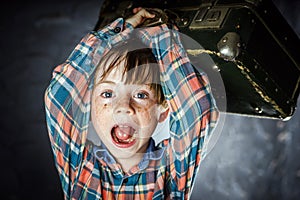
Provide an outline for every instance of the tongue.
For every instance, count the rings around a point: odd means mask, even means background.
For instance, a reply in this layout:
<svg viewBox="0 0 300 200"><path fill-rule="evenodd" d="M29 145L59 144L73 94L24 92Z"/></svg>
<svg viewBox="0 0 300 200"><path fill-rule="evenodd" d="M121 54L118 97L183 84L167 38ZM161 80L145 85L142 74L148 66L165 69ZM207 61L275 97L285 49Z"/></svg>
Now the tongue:
<svg viewBox="0 0 300 200"><path fill-rule="evenodd" d="M133 133L134 133L134 129L130 127L116 127L115 129L115 133L116 137L120 140L126 140L132 137Z"/></svg>

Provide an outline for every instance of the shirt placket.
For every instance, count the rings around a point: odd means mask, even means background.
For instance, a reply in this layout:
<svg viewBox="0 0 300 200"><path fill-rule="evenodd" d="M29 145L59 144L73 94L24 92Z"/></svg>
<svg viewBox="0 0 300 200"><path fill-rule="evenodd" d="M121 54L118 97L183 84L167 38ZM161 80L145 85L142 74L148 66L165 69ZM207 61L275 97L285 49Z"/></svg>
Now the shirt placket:
<svg viewBox="0 0 300 200"><path fill-rule="evenodd" d="M131 200L135 199L135 195L134 197L135 191L135 186L138 180L139 174L135 174L131 175L126 175L122 178L120 184L121 182L119 189L117 197L118 200L120 199L125 200ZM120 195L121 194L123 195ZM125 194L127 195L124 195Z"/></svg>

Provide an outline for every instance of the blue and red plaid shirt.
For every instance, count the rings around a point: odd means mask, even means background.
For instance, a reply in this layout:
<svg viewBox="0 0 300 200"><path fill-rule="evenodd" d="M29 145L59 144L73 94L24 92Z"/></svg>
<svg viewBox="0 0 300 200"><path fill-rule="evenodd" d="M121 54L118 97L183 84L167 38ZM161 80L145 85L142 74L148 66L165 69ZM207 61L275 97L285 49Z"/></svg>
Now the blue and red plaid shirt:
<svg viewBox="0 0 300 200"><path fill-rule="evenodd" d="M164 25L143 29L135 29L129 24L125 23L123 19L119 18L99 31L93 31L82 39L65 62L54 69L53 76L45 94L46 117L48 130L56 165L66 199L189 199L200 161L205 156L205 147L218 118L218 112L211 91L208 79L205 73L195 71L180 41L179 33L175 30L171 29ZM147 45L152 48L160 67L161 79L161 84L170 109L169 125L170 129L168 138L155 145L151 138L147 151L139 164L135 166L128 172L124 173L119 165L106 149L104 144L93 144L86 138L91 128L90 123L90 105L92 86L92 78L99 61L111 48L131 37L133 31Z"/></svg>

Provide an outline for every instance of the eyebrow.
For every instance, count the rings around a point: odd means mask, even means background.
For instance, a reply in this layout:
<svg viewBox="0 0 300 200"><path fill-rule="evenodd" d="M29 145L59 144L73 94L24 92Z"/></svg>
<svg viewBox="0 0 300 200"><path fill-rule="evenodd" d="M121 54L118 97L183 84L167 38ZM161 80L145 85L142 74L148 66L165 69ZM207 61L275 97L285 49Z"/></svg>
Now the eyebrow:
<svg viewBox="0 0 300 200"><path fill-rule="evenodd" d="M96 84L93 86L95 87L101 84L110 84L117 85L117 83L113 81L106 80L104 81L100 81ZM140 85L145 85L151 87L151 84L153 83L146 83L144 84L137 84Z"/></svg>
<svg viewBox="0 0 300 200"><path fill-rule="evenodd" d="M108 84L112 84L115 85L117 84L113 81L110 81L106 80L104 81L100 81L96 84L94 85L97 86L101 84L106 84L104 83Z"/></svg>

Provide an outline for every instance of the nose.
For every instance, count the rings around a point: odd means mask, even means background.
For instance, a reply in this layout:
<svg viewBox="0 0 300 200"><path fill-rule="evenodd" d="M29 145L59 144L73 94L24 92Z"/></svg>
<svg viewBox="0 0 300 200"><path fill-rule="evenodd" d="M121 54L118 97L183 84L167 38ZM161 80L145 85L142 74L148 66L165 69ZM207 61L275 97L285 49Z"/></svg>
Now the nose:
<svg viewBox="0 0 300 200"><path fill-rule="evenodd" d="M127 114L129 115L134 113L134 108L132 104L131 98L124 98L122 99L117 102L116 101L116 105L114 111L114 112L118 114Z"/></svg>

